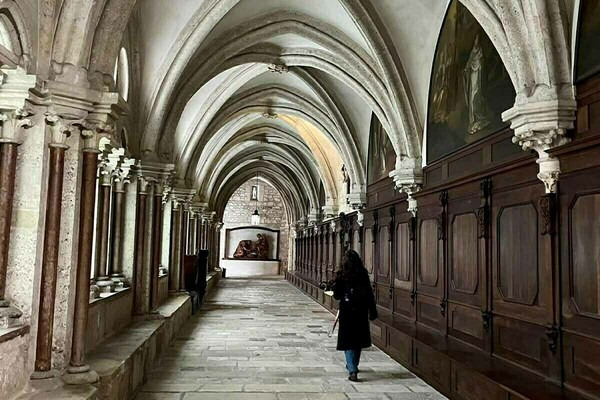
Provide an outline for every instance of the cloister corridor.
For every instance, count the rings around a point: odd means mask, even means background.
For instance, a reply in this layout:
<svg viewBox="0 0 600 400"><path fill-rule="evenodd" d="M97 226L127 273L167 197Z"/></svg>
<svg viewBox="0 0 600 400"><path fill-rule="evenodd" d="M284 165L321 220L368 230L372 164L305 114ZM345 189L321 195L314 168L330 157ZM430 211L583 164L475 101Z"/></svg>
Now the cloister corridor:
<svg viewBox="0 0 600 400"><path fill-rule="evenodd" d="M164 352L160 361L137 396L136 400L322 400L355 399L407 400L446 399L433 389L374 346L363 353L358 383L348 382L343 360L343 353L335 350L335 335L328 339L327 333L333 322L333 315L280 277L222 278L217 289L210 294L200 312L192 317L169 348Z"/></svg>

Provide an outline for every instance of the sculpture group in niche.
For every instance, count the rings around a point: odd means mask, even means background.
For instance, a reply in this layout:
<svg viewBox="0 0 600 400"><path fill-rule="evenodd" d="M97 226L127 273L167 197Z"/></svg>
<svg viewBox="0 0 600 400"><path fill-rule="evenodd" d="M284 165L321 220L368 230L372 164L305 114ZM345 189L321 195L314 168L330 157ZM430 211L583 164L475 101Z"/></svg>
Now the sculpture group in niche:
<svg viewBox="0 0 600 400"><path fill-rule="evenodd" d="M264 235L259 233L257 235L257 239L256 243L251 240L244 240L240 241L232 258L239 259L267 260L270 257L268 256L269 250L268 238Z"/></svg>

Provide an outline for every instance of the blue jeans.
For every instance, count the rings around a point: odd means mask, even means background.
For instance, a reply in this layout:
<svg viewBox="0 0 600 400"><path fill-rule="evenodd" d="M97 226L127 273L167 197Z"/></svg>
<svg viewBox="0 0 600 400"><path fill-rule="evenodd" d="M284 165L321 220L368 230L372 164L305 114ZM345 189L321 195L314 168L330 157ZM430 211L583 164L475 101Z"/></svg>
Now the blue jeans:
<svg viewBox="0 0 600 400"><path fill-rule="evenodd" d="M360 360L361 353L362 349L359 349L355 350L345 350L346 367L350 374L354 373L358 373L358 367Z"/></svg>

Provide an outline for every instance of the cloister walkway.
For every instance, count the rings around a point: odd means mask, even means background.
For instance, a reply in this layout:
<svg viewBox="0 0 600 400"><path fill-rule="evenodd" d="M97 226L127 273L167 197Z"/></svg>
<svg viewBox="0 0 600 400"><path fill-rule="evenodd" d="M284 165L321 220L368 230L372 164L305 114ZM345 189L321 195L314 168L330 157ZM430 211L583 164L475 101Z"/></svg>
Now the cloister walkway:
<svg viewBox="0 0 600 400"><path fill-rule="evenodd" d="M282 400L393 399L420 400L445 398L374 346L362 355L358 384L348 381L341 352L335 351L335 337L328 338L327 331L334 321L331 314L280 277L249 279L225 278L208 299L202 309L181 331L176 340L164 355L137 397L138 400Z"/></svg>

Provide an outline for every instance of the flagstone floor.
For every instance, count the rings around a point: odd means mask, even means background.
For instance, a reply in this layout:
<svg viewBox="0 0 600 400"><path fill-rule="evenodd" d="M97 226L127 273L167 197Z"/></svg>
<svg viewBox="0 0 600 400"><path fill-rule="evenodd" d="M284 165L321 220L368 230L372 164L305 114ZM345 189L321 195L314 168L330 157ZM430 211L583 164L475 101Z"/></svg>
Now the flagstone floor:
<svg viewBox="0 0 600 400"><path fill-rule="evenodd" d="M363 352L358 383L347 381L343 353L335 350L335 337L328 338L327 333L333 322L333 315L280 277L274 278L241 279L231 278L223 279L197 315L183 328L175 342L163 356L159 365L152 373L136 400L326 400L350 399L409 400L446 399L433 389L374 346Z"/></svg>

